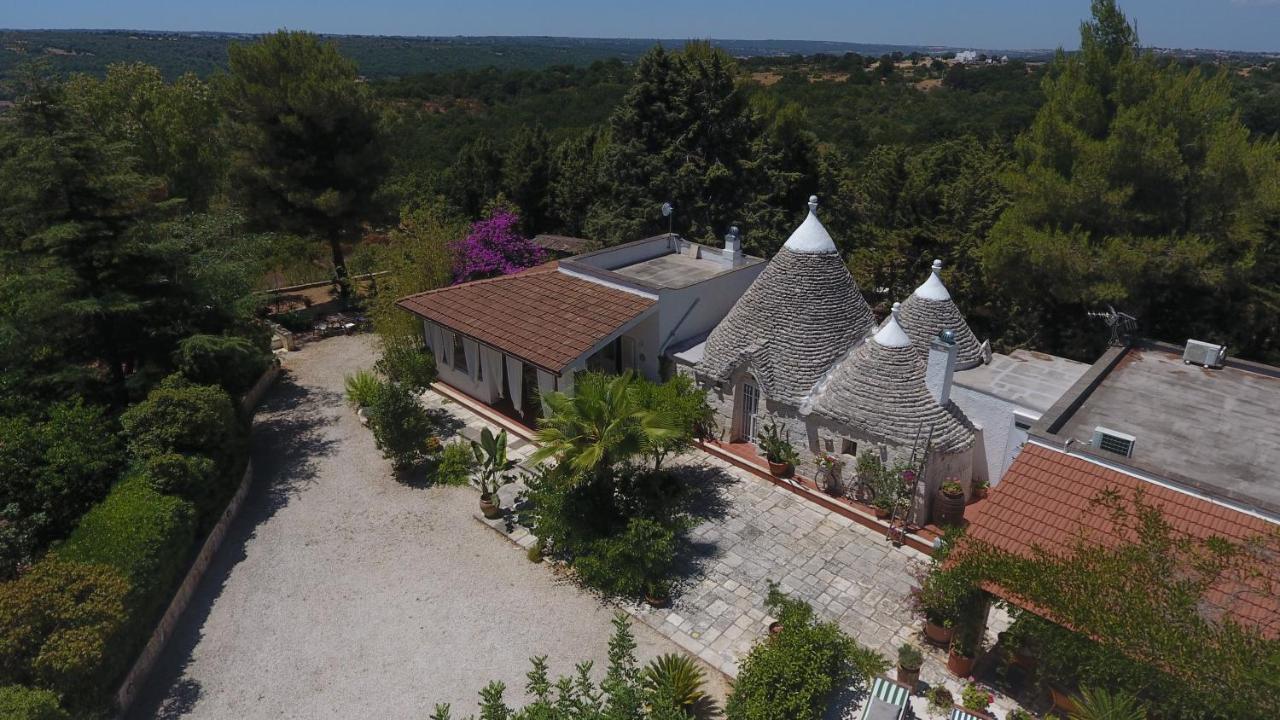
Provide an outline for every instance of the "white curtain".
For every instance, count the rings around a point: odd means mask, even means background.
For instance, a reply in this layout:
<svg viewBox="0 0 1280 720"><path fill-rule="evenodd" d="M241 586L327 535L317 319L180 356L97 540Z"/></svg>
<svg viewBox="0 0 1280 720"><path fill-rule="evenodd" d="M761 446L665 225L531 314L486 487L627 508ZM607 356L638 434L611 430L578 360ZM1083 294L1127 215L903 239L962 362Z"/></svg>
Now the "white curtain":
<svg viewBox="0 0 1280 720"><path fill-rule="evenodd" d="M424 321L424 338L427 349L435 356L439 357L438 347L436 341L435 324L429 321Z"/></svg>
<svg viewBox="0 0 1280 720"><path fill-rule="evenodd" d="M503 356L501 352L483 344L480 348L480 361L484 369L484 381L488 389L490 398L496 399L504 396L504 390L502 379Z"/></svg>
<svg viewBox="0 0 1280 720"><path fill-rule="evenodd" d="M451 344L451 335L438 325L433 328L435 337L436 357L437 364L441 366L447 366L450 364Z"/></svg>
<svg viewBox="0 0 1280 720"><path fill-rule="evenodd" d="M548 394L555 391L555 386L556 376L539 368L537 375L539 395L542 406L543 414L547 414L549 411L545 398Z"/></svg>
<svg viewBox="0 0 1280 720"><path fill-rule="evenodd" d="M574 388L574 373L579 370L573 366L565 369L559 377L558 382L558 391L568 395L572 395Z"/></svg>
<svg viewBox="0 0 1280 720"><path fill-rule="evenodd" d="M463 346L467 370L469 377L473 379L477 376L477 372L479 359L479 349L476 341L469 338L463 337Z"/></svg>
<svg viewBox="0 0 1280 720"><path fill-rule="evenodd" d="M509 383L510 398L517 413L523 413L522 402L522 361L516 358L506 357L505 359Z"/></svg>

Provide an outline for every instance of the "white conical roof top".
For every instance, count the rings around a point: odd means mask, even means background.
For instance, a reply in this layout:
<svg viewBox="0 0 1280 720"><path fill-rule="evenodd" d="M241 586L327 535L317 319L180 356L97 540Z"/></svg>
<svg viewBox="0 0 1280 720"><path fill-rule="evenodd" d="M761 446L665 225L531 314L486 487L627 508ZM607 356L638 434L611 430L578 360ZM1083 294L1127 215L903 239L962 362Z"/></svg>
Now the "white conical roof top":
<svg viewBox="0 0 1280 720"><path fill-rule="evenodd" d="M940 277L942 265L941 260L934 260L929 276L902 305L898 317L899 323L909 336L921 357L927 357L930 342L944 330L952 330L957 348L956 369L965 369L977 366L982 362L981 344L971 330L955 304Z"/></svg>
<svg viewBox="0 0 1280 720"><path fill-rule="evenodd" d="M835 246L814 213L817 198L813 199L806 219L709 336L697 372L718 381L727 381L736 370L747 364L766 397L798 407L817 383L848 350L874 327L872 313Z"/></svg>
<svg viewBox="0 0 1280 720"><path fill-rule="evenodd" d="M901 328L895 303L895 313L888 318L875 335L859 345L840 362L817 390L808 409L812 412L898 446L911 445L919 436L921 443L933 428L932 446L944 452L958 452L971 446L974 441L974 431L962 412L951 402L940 406L925 384L925 364Z"/></svg>
<svg viewBox="0 0 1280 720"><path fill-rule="evenodd" d="M787 249L800 253L837 253L837 248L830 235L816 215L817 197L812 195L809 200L809 211L805 219L790 236L784 245Z"/></svg>

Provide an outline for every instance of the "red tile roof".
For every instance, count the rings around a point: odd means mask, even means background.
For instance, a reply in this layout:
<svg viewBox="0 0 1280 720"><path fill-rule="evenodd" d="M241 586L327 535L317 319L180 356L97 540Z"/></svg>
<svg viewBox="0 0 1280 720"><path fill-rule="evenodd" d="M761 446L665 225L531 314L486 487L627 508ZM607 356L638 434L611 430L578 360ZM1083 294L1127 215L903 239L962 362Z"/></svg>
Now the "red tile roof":
<svg viewBox="0 0 1280 720"><path fill-rule="evenodd" d="M1102 492L1112 490L1127 498L1141 488L1145 504L1159 509L1174 531L1196 539L1219 537L1240 545L1268 537L1273 540L1254 547L1251 573L1243 579L1236 577L1211 588L1204 599L1217 611L1229 613L1239 623L1256 627L1269 637L1280 637L1280 598L1274 589L1280 586L1280 557L1275 556L1280 527L1275 523L1075 457L1029 442L996 487L970 517L966 537L1014 553L1029 557L1034 547L1049 552L1067 552L1081 536L1105 546L1121 541L1121 531L1113 522L1110 510L1094 502ZM990 588L998 594L1003 594L999 588Z"/></svg>
<svg viewBox="0 0 1280 720"><path fill-rule="evenodd" d="M561 273L556 262L549 262L516 274L471 282L409 296L397 301L397 305L419 316L557 374L601 341L644 313L654 305L654 300Z"/></svg>

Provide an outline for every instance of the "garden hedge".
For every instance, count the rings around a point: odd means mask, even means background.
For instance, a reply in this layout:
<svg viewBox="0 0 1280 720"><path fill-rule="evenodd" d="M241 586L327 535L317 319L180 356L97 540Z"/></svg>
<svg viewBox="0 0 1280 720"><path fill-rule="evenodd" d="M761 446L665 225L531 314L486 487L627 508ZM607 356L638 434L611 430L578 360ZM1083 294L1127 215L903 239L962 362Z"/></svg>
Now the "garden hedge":
<svg viewBox="0 0 1280 720"><path fill-rule="evenodd" d="M266 369L271 358L249 340L240 337L200 334L188 337L179 343L174 359L180 373L194 383L205 385L216 385L237 396L249 390Z"/></svg>

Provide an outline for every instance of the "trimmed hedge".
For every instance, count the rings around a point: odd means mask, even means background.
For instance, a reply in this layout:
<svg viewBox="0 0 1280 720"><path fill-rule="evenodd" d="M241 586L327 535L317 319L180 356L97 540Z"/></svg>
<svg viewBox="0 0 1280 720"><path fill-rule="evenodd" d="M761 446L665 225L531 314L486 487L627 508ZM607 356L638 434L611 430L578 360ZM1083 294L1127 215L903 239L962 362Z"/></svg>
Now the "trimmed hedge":
<svg viewBox="0 0 1280 720"><path fill-rule="evenodd" d="M142 605L153 608L158 602L167 600L168 592L184 569L195 539L195 514L193 505L179 497L161 494L152 489L141 474L134 473L118 484L104 502L90 510L57 553L62 558L73 561L108 565L121 571L131 581L133 597Z"/></svg>
<svg viewBox="0 0 1280 720"><path fill-rule="evenodd" d="M133 406L121 416L121 424L126 435L129 450L135 459L144 461L152 456L172 452L205 454L216 459L225 457L237 426L236 410L230 396L219 387L195 384L178 375L168 377L141 402Z"/></svg>
<svg viewBox="0 0 1280 720"><path fill-rule="evenodd" d="M61 708L56 694L49 691L15 685L0 687L0 717L9 720L69 720L69 715Z"/></svg>
<svg viewBox="0 0 1280 720"><path fill-rule="evenodd" d="M269 362L269 356L247 339L239 337L199 334L188 337L180 342L174 356L179 372L194 383L205 385L216 385L237 396L250 389L266 369Z"/></svg>
<svg viewBox="0 0 1280 720"><path fill-rule="evenodd" d="M17 580L0 585L0 683L36 685L59 693L69 702L86 706L92 705L107 692L123 659L116 645L130 619L126 603L130 592L130 584L124 573L114 567L75 562L49 555Z"/></svg>

